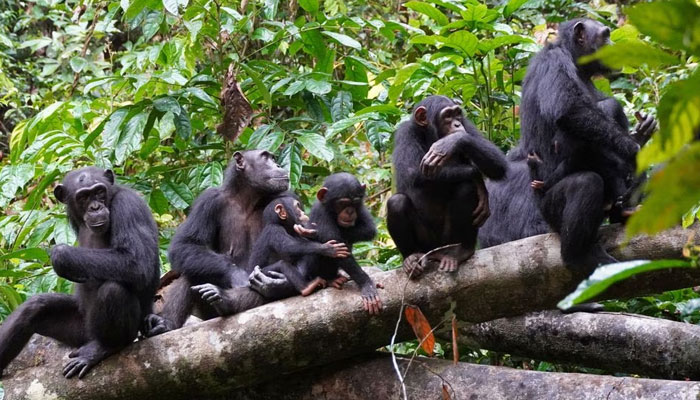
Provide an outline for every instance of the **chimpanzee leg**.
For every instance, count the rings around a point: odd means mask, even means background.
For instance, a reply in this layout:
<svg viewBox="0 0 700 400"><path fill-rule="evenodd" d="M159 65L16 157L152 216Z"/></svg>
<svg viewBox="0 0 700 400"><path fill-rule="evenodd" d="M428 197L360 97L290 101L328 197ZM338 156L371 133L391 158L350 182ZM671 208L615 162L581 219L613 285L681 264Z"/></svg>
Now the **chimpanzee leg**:
<svg viewBox="0 0 700 400"><path fill-rule="evenodd" d="M419 221L417 217L418 213L411 200L406 194L398 193L390 197L387 203L387 228L398 249L405 258L412 254L420 251L421 247L416 230Z"/></svg>
<svg viewBox="0 0 700 400"><path fill-rule="evenodd" d="M476 188L473 183L463 183L455 188L452 199L447 206L447 215L448 217L445 223L446 230L441 241L445 244L459 244L459 246L449 249L441 259L439 269L445 272L452 272L456 270L460 264L467 260L473 255L476 244L478 228L473 225L474 219L472 214L478 202L478 196Z"/></svg>
<svg viewBox="0 0 700 400"><path fill-rule="evenodd" d="M120 283L108 281L102 284L99 288L94 299L85 299L89 302L86 319L88 332L91 340L68 356L72 359L64 367L63 372L67 379L76 376L81 378L93 367L107 357L133 342L137 335L140 325L141 312L139 300L135 295Z"/></svg>
<svg viewBox="0 0 700 400"><path fill-rule="evenodd" d="M302 274L297 267L285 261L281 260L262 269L263 273L270 271L274 271L283 274L299 293L306 289L309 283L309 281Z"/></svg>
<svg viewBox="0 0 700 400"><path fill-rule="evenodd" d="M169 285L163 309L159 315L151 314L145 318L144 336L150 337L170 331L182 327L192 311L193 305L193 297L190 289L191 285L190 281L183 274Z"/></svg>
<svg viewBox="0 0 700 400"><path fill-rule="evenodd" d="M74 296L62 294L40 294L32 297L15 310L0 326L0 376L8 364L19 354L34 333L53 338L61 342L74 347L80 346L87 342L88 338L83 317L80 312L77 300Z"/></svg>

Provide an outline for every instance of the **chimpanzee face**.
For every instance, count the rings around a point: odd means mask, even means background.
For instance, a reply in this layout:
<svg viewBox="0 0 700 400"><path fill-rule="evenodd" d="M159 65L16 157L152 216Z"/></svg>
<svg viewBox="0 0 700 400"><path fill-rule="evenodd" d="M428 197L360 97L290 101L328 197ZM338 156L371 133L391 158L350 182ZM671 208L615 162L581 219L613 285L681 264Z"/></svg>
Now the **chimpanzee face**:
<svg viewBox="0 0 700 400"><path fill-rule="evenodd" d="M586 19L575 24L574 29L574 37L577 45L580 51L579 55L587 55L593 53L602 47L610 43L610 29L597 21Z"/></svg>
<svg viewBox="0 0 700 400"><path fill-rule="evenodd" d="M247 183L255 189L263 193L278 193L287 190L289 183L289 177L288 172L277 164L274 155L267 151L259 150L251 150L253 151L237 152L234 155L234 160L236 164L236 169L243 174Z"/></svg>
<svg viewBox="0 0 700 400"><path fill-rule="evenodd" d="M437 125L439 137L443 137L458 132L466 133L466 131L463 122L463 115L461 107L456 105L450 107L446 107L441 110L438 115Z"/></svg>
<svg viewBox="0 0 700 400"><path fill-rule="evenodd" d="M334 201L333 206L335 212L337 216L337 223L340 227L347 228L354 226L358 215L357 209L362 206L363 198L361 197L356 197L354 198L341 198Z"/></svg>
<svg viewBox="0 0 700 400"><path fill-rule="evenodd" d="M343 228L349 228L354 227L360 211L364 206L363 202L367 185L362 184L352 175L348 173L342 172L333 174L324 180L324 186L317 193L317 199L323 204L325 209L335 217L337 225Z"/></svg>
<svg viewBox="0 0 700 400"><path fill-rule="evenodd" d="M103 234L109 230L110 222L110 213L109 208L114 180L114 176L112 170L104 170L94 167L87 167L69 173L61 184L54 189L54 193L57 199L68 206L69 216L77 220L79 225L84 225L94 233Z"/></svg>

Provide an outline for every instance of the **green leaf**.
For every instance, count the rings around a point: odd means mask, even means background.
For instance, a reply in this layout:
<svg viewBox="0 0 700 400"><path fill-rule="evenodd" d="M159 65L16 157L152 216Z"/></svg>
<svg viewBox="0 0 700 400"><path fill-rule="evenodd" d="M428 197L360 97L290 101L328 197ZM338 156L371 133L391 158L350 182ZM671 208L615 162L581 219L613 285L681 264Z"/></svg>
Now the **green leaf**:
<svg viewBox="0 0 700 400"><path fill-rule="evenodd" d="M190 87L186 89L185 88L185 92L191 94L195 97L203 102L212 106L215 108L218 108L218 103L206 92L202 89L197 87Z"/></svg>
<svg viewBox="0 0 700 400"><path fill-rule="evenodd" d="M289 171L290 181L290 186L293 188L298 187L302 171L304 165L301 153L301 147L295 140L282 150L281 159L281 166Z"/></svg>
<svg viewBox="0 0 700 400"><path fill-rule="evenodd" d="M149 116L149 111L144 111L139 113L127 121L121 134L117 139L116 145L114 149L115 163L121 165L132 152L138 149L144 137L144 129Z"/></svg>
<svg viewBox="0 0 700 400"><path fill-rule="evenodd" d="M410 1L404 4L404 6L412 10L427 16L441 26L449 24L448 18L439 10L433 5L417 1Z"/></svg>
<svg viewBox="0 0 700 400"><path fill-rule="evenodd" d="M76 73L80 73L84 68L87 65L87 61L82 57L76 56L71 58L70 63L71 69Z"/></svg>
<svg viewBox="0 0 700 400"><path fill-rule="evenodd" d="M306 86L306 82L302 80L297 80L293 82L292 82L285 91L284 95L288 96L292 96L303 90Z"/></svg>
<svg viewBox="0 0 700 400"><path fill-rule="evenodd" d="M359 50L361 50L361 44L357 41L346 35L334 32L328 31L323 31L322 34L330 37L338 42L343 45L349 47Z"/></svg>
<svg viewBox="0 0 700 400"><path fill-rule="evenodd" d="M510 45L524 43L531 43L535 42L531 39L523 36L517 35L502 35L504 36L499 36L492 39L487 39L479 41L477 46L480 52L484 54L501 47L506 45Z"/></svg>
<svg viewBox="0 0 700 400"><path fill-rule="evenodd" d="M263 11L264 15L267 20L273 20L277 13L278 6L279 2L279 0L264 0Z"/></svg>
<svg viewBox="0 0 700 400"><path fill-rule="evenodd" d="M400 115L404 112L394 105L384 104L371 105L373 106L366 107L356 112L355 115L361 115L369 113L382 113L396 115Z"/></svg>
<svg viewBox="0 0 700 400"><path fill-rule="evenodd" d="M639 40L627 40L617 43L602 47L599 51L591 55L579 58L579 64L584 64L593 60L600 60L609 67L615 69L620 69L625 66L632 67L638 67L644 65L655 67L678 64L678 59L674 56L648 44Z"/></svg>
<svg viewBox="0 0 700 400"><path fill-rule="evenodd" d="M306 80L305 86L308 91L315 94L320 95L327 94L332 90L332 86L330 82L313 79Z"/></svg>
<svg viewBox="0 0 700 400"><path fill-rule="evenodd" d="M508 18L509 17L516 11L526 3L530 0L510 0L506 5L504 8L503 13L504 17Z"/></svg>
<svg viewBox="0 0 700 400"><path fill-rule="evenodd" d="M415 63L405 64L404 67L398 70L391 86L389 89L389 97L394 103L398 97L401 93L409 78L419 69L420 65Z"/></svg>
<svg viewBox="0 0 700 400"><path fill-rule="evenodd" d="M297 141L308 151L313 155L328 162L334 159L334 153L328 146L325 138L314 131L304 130L293 131L298 134Z"/></svg>
<svg viewBox="0 0 700 400"><path fill-rule="evenodd" d="M150 11L144 20L143 27L143 41L147 42L157 33L164 18L164 13L161 11ZM141 1L137 1L136 3L141 3ZM186 27L188 22L185 22Z"/></svg>
<svg viewBox="0 0 700 400"><path fill-rule="evenodd" d="M454 48L461 51L470 57L474 55L477 47L478 41L477 37L473 34L469 32L464 30L460 30L455 32L451 34L443 41L445 46L449 47Z"/></svg>
<svg viewBox="0 0 700 400"><path fill-rule="evenodd" d="M39 248L29 248L25 249L22 249L5 254L1 255L0 260L20 259L30 261L34 260L38 260L45 263L49 261L49 256L45 249Z"/></svg>
<svg viewBox="0 0 700 400"><path fill-rule="evenodd" d="M124 107L116 110L110 115L106 122L102 131L102 139L104 147L112 149L116 148L121 132L121 127L126 117L129 113L130 109L129 107Z"/></svg>
<svg viewBox="0 0 700 400"><path fill-rule="evenodd" d="M331 114L334 122L347 117L353 108L352 96L349 92L343 91L339 91L336 95L331 102Z"/></svg>
<svg viewBox="0 0 700 400"><path fill-rule="evenodd" d="M176 16L178 16L179 15L178 10L178 1L176 0L163 0L163 4L166 10L172 14Z"/></svg>
<svg viewBox="0 0 700 400"><path fill-rule="evenodd" d="M192 132L192 128L190 119L186 112L183 110L178 114L174 114L174 122L177 133L179 137L183 139L187 139L191 136Z"/></svg>
<svg viewBox="0 0 700 400"><path fill-rule="evenodd" d="M157 214L163 214L167 213L169 209L169 204L168 200L161 189L154 189L150 194L148 203L152 210Z"/></svg>
<svg viewBox="0 0 700 400"><path fill-rule="evenodd" d="M299 0L299 6L301 6L304 10L313 15L317 13L319 9L319 0Z"/></svg>
<svg viewBox="0 0 700 400"><path fill-rule="evenodd" d="M165 197L172 206L178 209L186 209L193 202L194 196L187 185L181 182L173 182L169 180L161 184L161 189Z"/></svg>
<svg viewBox="0 0 700 400"><path fill-rule="evenodd" d="M611 41L615 43L624 41L629 40L636 40L639 35L639 31L632 24L626 24L621 27L617 29L613 30L610 36Z"/></svg>
<svg viewBox="0 0 700 400"><path fill-rule="evenodd" d="M282 131L276 130L268 134L263 137L259 142L256 147L257 149L270 151L271 152L276 152L279 147L284 141L285 134Z"/></svg>
<svg viewBox="0 0 700 400"><path fill-rule="evenodd" d="M410 38L409 43L414 44L422 44L437 45L441 43L441 39L445 39L441 36L437 35L417 35Z"/></svg>
<svg viewBox="0 0 700 400"><path fill-rule="evenodd" d="M656 41L673 49L685 49L700 56L700 7L692 0L672 0L670 1L660 1L638 4L626 10L629 20L642 34L647 35Z"/></svg>
<svg viewBox="0 0 700 400"><path fill-rule="evenodd" d="M267 87L257 72L245 64L239 64L246 72L253 81L260 94L268 105L268 106L272 106L272 97Z"/></svg>
<svg viewBox="0 0 700 400"><path fill-rule="evenodd" d="M683 150L664 167L652 176L645 190L650 193L644 201L641 210L634 213L627 223L627 235L630 236L641 233L647 233L652 234L679 224L684 214L698 203L700 195L700 142L695 142Z"/></svg>
<svg viewBox="0 0 700 400"><path fill-rule="evenodd" d="M373 121L368 121L366 125L366 134L368 139L372 145L378 152L386 151L389 140L394 129L392 125L383 120Z"/></svg>
<svg viewBox="0 0 700 400"><path fill-rule="evenodd" d="M169 111L176 115L181 112L181 108L177 100L169 96L163 96L165 97L160 97L153 100L153 104L156 110L160 111L165 113Z"/></svg>
<svg viewBox="0 0 700 400"><path fill-rule="evenodd" d="M605 265L597 268L589 278L580 283L576 290L558 303L558 307L564 310L569 308L576 304L585 302L604 292L609 287L615 283L623 280L635 275L647 272L672 268L688 268L693 267L689 261L681 260L659 260L655 261L641 260L636 260Z"/></svg>

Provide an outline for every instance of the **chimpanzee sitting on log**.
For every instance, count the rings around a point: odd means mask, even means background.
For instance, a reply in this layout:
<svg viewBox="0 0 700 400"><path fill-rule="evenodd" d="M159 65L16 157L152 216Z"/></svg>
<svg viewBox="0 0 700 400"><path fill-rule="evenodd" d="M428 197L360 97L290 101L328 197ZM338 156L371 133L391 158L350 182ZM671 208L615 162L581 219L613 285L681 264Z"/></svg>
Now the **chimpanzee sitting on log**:
<svg viewBox="0 0 700 400"><path fill-rule="evenodd" d="M213 285L221 299L221 307L235 313L261 305L271 298L284 297L293 294L294 289L282 274L271 272L267 275L248 267L251 248L262 229L262 213L269 201L287 190L289 181L288 172L277 165L273 155L266 151L252 150L234 154L221 187L207 189L196 200L186 221L178 228L169 248L169 257L173 270L181 274L169 287L162 315L153 315L147 320L148 336L159 334L182 326L196 304L198 316L208 319L221 315L206 302L200 300L202 295L210 293Z"/></svg>
<svg viewBox="0 0 700 400"><path fill-rule="evenodd" d="M464 116L460 107L445 96L430 96L416 105L411 119L401 124L396 132L394 152L392 156L398 193L389 198L387 222L388 229L399 250L404 257L403 268L410 277L415 278L423 272L424 264L420 261L424 254L439 247L452 244L459 244L455 248L439 252L439 269L445 271L455 271L458 265L473 254L476 243L478 228L489 216L488 201L481 174L493 179L504 178L507 166L505 158L501 151L484 137Z"/></svg>
<svg viewBox="0 0 700 400"><path fill-rule="evenodd" d="M558 129L554 114L570 113L574 114L597 108L587 120L577 119L590 125L600 124L602 127L591 127L595 133L608 128L611 134L628 136L641 146L645 144L656 129L657 123L651 115L643 116L639 113L635 113L638 122L629 136L629 124L622 107L614 98L606 96L593 88L590 75L597 67L602 74L606 70L597 63L582 70L582 75L576 75L577 67L572 58L572 53L567 50L568 46L579 46L583 44L571 43L571 33L562 35L563 30L573 28L570 24L561 24L559 41L544 48L537 62L533 61L528 71L527 93L523 94L520 110L522 136L520 144L508 153L508 172L505 180L487 182L490 207L500 218L489 218L479 231L479 244L484 248L531 236L548 232L549 228L540 211L537 196L542 191L534 191L530 186L532 179L526 161L529 153L539 152L531 149L532 137L542 131L552 139ZM641 180L627 181L625 196L608 214L612 223L624 220L624 209L636 206L630 195L641 186ZM627 165L619 171L607 171L617 174L617 179L626 179L630 171L636 171L634 156L625 160ZM584 88L588 93L584 96L568 92L570 85ZM542 146L554 151L554 143L542 140ZM557 158L549 156L550 168L557 165ZM539 64L537 76L532 68ZM593 142L593 137L578 139ZM609 146L605 151L614 151L614 146ZM558 181L549 177L552 184ZM568 135L564 129L559 134ZM587 136L587 130L582 130L582 134Z"/></svg>
<svg viewBox="0 0 700 400"><path fill-rule="evenodd" d="M57 275L76 283L75 294L41 294L33 296L13 312L0 327L0 374L19 353L34 333L52 338L78 349L70 353L70 360L62 370L66 378L76 377L81 378L96 364L134 341L145 317L152 312L153 300L159 280L160 267L157 228L148 206L134 191L114 183L114 176L111 170L105 170L95 167L86 167L67 174L63 182L55 188L54 193L59 202L65 203L69 222L78 235L79 247L56 245L51 252L51 261Z"/></svg>

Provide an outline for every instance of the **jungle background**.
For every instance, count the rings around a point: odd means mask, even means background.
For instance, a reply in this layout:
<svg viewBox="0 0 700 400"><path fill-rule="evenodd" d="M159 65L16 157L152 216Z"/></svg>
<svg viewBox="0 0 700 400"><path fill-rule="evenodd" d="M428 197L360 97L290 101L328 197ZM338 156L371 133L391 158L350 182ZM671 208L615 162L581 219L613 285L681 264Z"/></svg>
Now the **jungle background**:
<svg viewBox="0 0 700 400"><path fill-rule="evenodd" d="M505 152L518 142L520 87L530 58L555 36L558 22L585 15L611 26L613 46L598 56L620 72L595 81L598 88L621 101L633 126L635 110L656 115L662 127L638 157L640 172L662 164L666 167L651 178L645 205L628 226L628 233L653 232L678 224L689 226L700 212L700 146L692 142L700 125L700 78L696 72L700 48L700 8L694 0L656 2L541 0L486 1L468 0L389 1L337 0L247 1L208 0L34 1L0 0L0 285L0 318L4 318L33 293L71 292L71 284L52 273L47 250L56 243L76 243L62 207L50 192L67 171L90 164L114 170L120 182L142 193L159 224L162 272L169 270L166 251L173 233L199 192L221 183L227 162L237 149L269 149L290 172L293 189L300 194L308 210L325 175L335 172L350 171L368 186L367 202L380 228L375 241L358 245L353 252L362 265L394 270L402 261L386 230L384 205L392 190L391 152L393 131L416 103L429 94L443 94L461 102L471 120ZM606 303L606 308L693 323L700 323L700 295L691 288L654 296ZM579 367L554 364L476 349L461 349L461 360L545 371L587 371ZM410 353L418 346L415 341L396 345L398 353ZM438 355L445 345L438 342Z"/></svg>

